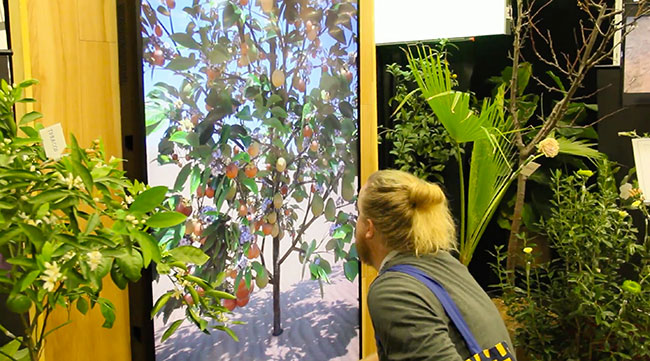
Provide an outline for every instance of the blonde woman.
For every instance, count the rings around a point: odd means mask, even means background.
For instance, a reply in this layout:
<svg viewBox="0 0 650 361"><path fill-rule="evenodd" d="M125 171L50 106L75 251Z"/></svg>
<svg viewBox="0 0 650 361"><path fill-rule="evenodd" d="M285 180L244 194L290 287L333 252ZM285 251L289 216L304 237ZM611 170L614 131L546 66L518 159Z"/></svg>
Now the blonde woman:
<svg viewBox="0 0 650 361"><path fill-rule="evenodd" d="M377 338L378 354L367 359L392 360L417 360L462 361L473 355L458 329L448 316L440 301L427 285L408 273L386 271L398 265L409 265L414 266L436 281L447 291L481 348L489 348L502 341L512 346L509 336L498 311L487 295L470 274L465 266L449 253L455 249L455 226L447 204L447 199L439 186L422 180L405 172L393 170L384 170L372 174L360 192L357 205L359 212L356 231L356 244L361 261L377 269L381 273L370 287L368 295L368 307Z"/></svg>

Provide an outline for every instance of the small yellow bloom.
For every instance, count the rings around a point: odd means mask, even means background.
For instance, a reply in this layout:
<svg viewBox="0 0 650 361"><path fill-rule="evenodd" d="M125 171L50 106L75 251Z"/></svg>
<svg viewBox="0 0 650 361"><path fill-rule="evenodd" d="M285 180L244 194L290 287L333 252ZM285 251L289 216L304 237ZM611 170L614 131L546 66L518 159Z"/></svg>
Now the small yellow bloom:
<svg viewBox="0 0 650 361"><path fill-rule="evenodd" d="M641 201L639 200L634 201L631 205L631 207L635 209L639 207L641 205Z"/></svg>
<svg viewBox="0 0 650 361"><path fill-rule="evenodd" d="M550 137L541 141L538 145L538 150L547 157L550 158L556 157L559 152L560 148L559 142L555 139Z"/></svg>
<svg viewBox="0 0 650 361"><path fill-rule="evenodd" d="M533 248L531 247L525 247L523 250L523 252L527 254L531 254L533 250Z"/></svg>
<svg viewBox="0 0 650 361"><path fill-rule="evenodd" d="M618 211L619 216L623 217L623 218L628 216L629 214L625 211L622 210Z"/></svg>

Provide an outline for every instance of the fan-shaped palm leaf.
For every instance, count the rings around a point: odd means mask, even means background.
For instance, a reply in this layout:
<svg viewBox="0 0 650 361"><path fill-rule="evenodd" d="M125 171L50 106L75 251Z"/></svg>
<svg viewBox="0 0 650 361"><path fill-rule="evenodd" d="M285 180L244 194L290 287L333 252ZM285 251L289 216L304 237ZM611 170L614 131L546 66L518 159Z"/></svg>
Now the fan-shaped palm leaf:
<svg viewBox="0 0 650 361"><path fill-rule="evenodd" d="M460 252L462 262L468 264L477 245L485 229L504 194L514 178L512 166L516 154L516 150L511 140L513 127L511 121L504 118L503 106L504 88L500 88L495 100L485 99L479 115L469 107L470 94L453 90L452 76L447 64L434 50L426 47L416 47L418 57L414 57L410 48L408 54L408 59L415 78L428 103L455 143L474 142L470 167L467 204L465 198L463 165L459 161L459 168L461 187L461 198Z"/></svg>

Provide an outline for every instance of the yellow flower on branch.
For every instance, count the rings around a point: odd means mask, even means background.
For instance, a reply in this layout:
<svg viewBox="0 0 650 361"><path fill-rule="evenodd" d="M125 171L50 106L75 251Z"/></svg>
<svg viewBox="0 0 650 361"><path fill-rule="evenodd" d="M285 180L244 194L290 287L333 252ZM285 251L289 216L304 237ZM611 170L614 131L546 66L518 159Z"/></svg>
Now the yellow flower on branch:
<svg viewBox="0 0 650 361"><path fill-rule="evenodd" d="M523 250L523 252L527 254L531 254L533 250L533 248L531 247L525 247Z"/></svg>

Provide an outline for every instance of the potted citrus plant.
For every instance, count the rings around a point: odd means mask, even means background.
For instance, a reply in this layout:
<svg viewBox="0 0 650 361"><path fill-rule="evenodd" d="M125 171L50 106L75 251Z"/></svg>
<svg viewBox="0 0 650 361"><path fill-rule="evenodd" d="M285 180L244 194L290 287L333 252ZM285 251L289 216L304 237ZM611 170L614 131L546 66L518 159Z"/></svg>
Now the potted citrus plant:
<svg viewBox="0 0 650 361"><path fill-rule="evenodd" d="M69 322L57 325L48 324L49 317L56 307L75 308L83 314L98 306L105 320L103 327L112 327L116 311L110 300L100 295L104 282L112 282L123 289L131 282L138 280L143 269L155 264L158 273L170 275L174 289L159 299L152 312L152 316L172 297L180 299L186 309L185 316L174 323L165 336L172 334L184 320L188 320L207 332L210 327L223 330L234 336L227 326L221 299L235 297L216 290L217 284L192 275L188 270L207 261L208 257L198 248L187 246L168 250L149 234L150 230L174 226L185 221L185 215L168 209L163 203L169 190L165 187L149 187L139 182L131 182L120 168L121 160L113 158L106 160L101 141L96 141L88 148L80 147L73 136L67 151L59 160L46 157L39 132L44 126L36 121L42 116L37 112L29 112L17 123L13 111L15 103L35 101L22 96L23 90L36 82L27 81L13 87L1 80L0 85L0 293L7 296L6 309L19 315L22 325L22 334L13 334L0 322L0 330L12 340L0 348L0 360L39 360L47 336Z"/></svg>

